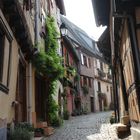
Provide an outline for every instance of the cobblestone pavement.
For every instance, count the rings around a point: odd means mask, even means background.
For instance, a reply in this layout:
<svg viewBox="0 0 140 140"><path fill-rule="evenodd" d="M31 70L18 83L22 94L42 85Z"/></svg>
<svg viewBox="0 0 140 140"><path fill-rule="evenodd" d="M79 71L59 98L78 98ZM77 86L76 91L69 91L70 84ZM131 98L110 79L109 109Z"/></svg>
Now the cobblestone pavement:
<svg viewBox="0 0 140 140"><path fill-rule="evenodd" d="M77 117L73 117L69 120L64 122L64 125L58 129L56 129L54 134L46 139L47 140L118 140L115 129L113 128L111 128L111 126L109 123L109 117L110 117L112 112L102 112L100 113L93 113L88 115L78 116Z"/></svg>

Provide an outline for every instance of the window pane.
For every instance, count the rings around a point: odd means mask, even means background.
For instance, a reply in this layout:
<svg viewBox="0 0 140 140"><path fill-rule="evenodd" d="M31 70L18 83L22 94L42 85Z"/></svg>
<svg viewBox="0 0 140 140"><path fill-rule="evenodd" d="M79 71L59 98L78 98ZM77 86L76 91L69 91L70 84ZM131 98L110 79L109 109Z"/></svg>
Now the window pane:
<svg viewBox="0 0 140 140"><path fill-rule="evenodd" d="M88 78L89 82L89 87L91 87L91 78Z"/></svg>
<svg viewBox="0 0 140 140"><path fill-rule="evenodd" d="M98 91L101 91L101 86L99 81L98 84Z"/></svg>
<svg viewBox="0 0 140 140"><path fill-rule="evenodd" d="M89 68L91 67L91 63L90 58L88 58L88 62Z"/></svg>
<svg viewBox="0 0 140 140"><path fill-rule="evenodd" d="M9 69L8 71L9 60L10 46L10 45L9 41L6 37L5 35L4 46L4 58L3 63L4 61L3 66L3 78L2 82L6 87L7 85L8 73Z"/></svg>
<svg viewBox="0 0 140 140"><path fill-rule="evenodd" d="M4 35L0 27L0 82L2 82L3 68L3 59L4 45Z"/></svg>
<svg viewBox="0 0 140 140"><path fill-rule="evenodd" d="M81 62L84 66L83 54L81 52Z"/></svg>
<svg viewBox="0 0 140 140"><path fill-rule="evenodd" d="M86 56L83 56L84 64L86 67L87 65L87 60Z"/></svg>

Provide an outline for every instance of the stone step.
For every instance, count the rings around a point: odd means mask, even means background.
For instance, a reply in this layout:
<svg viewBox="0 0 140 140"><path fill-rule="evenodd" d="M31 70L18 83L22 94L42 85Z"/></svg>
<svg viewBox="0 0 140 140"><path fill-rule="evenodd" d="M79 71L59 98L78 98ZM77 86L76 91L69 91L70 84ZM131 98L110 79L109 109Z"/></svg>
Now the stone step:
<svg viewBox="0 0 140 140"><path fill-rule="evenodd" d="M34 137L33 140L42 140L44 138L42 137Z"/></svg>
<svg viewBox="0 0 140 140"><path fill-rule="evenodd" d="M43 128L48 127L47 124L47 122L37 122L36 127L39 128Z"/></svg>
<svg viewBox="0 0 140 140"><path fill-rule="evenodd" d="M126 131L128 131L128 129L127 125L122 124L120 123L116 123L118 124L114 124L111 126L116 127L117 132Z"/></svg>
<svg viewBox="0 0 140 140"><path fill-rule="evenodd" d="M44 134L45 136L49 136L53 134L55 130L54 129L53 127L47 127L42 129L44 129Z"/></svg>

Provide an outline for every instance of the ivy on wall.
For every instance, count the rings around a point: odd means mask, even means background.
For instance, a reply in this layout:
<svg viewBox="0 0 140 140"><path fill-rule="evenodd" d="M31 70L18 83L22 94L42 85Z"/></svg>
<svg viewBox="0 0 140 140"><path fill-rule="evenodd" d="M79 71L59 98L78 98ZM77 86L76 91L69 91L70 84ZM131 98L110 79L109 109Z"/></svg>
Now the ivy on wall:
<svg viewBox="0 0 140 140"><path fill-rule="evenodd" d="M53 95L54 95L56 91L55 90L57 85L56 82L58 80L64 76L64 69L61 63L62 59L63 58L59 56L57 51L59 47L57 37L58 39L58 33L55 25L55 21L53 17L47 17L46 24L46 31L47 33L44 39L45 39L45 50L41 50L33 59L32 61L34 66L35 66L37 72L44 77L45 77L48 88L47 103L47 110L48 118L50 123L53 123L54 118L56 118L58 109L58 107L56 104L54 98L53 100Z"/></svg>
<svg viewBox="0 0 140 140"><path fill-rule="evenodd" d="M52 17L48 17L46 21L46 25L47 35L45 37L45 50L46 51L42 50L33 58L33 63L36 68L37 72L42 75L48 79L52 81L58 80L59 78L63 77L64 71L64 69L61 63L62 58L58 55L57 51L59 46L58 47L58 43L57 39L58 35L55 25L54 18Z"/></svg>

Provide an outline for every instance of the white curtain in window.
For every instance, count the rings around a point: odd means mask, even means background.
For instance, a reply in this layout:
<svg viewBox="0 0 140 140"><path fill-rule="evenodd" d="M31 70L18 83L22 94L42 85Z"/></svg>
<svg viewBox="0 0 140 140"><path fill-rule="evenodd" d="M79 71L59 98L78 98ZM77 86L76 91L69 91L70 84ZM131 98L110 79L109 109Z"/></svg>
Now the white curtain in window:
<svg viewBox="0 0 140 140"><path fill-rule="evenodd" d="M83 54L81 52L81 61L84 66Z"/></svg>

